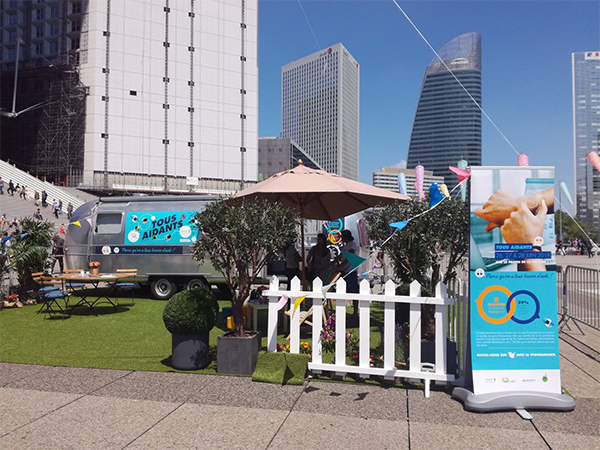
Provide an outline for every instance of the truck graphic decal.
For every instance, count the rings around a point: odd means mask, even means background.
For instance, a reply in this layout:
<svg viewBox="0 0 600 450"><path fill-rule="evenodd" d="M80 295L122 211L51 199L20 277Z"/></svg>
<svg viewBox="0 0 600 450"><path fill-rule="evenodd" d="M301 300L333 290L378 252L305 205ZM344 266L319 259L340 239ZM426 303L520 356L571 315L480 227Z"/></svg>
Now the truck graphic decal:
<svg viewBox="0 0 600 450"><path fill-rule="evenodd" d="M192 245L197 241L198 231L194 223L194 211L157 211L155 212L127 212L124 241L125 245L173 245L182 244Z"/></svg>

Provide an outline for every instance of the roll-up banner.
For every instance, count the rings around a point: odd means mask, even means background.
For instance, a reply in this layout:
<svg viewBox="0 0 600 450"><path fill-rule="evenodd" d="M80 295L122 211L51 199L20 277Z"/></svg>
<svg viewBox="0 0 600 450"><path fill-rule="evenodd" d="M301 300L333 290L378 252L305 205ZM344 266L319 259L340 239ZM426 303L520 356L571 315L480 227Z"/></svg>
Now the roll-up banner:
<svg viewBox="0 0 600 450"><path fill-rule="evenodd" d="M554 169L549 167L472 167L470 197L471 202L470 217L470 332L473 391L474 395L519 391L561 394L557 318L557 292L554 224Z"/></svg>

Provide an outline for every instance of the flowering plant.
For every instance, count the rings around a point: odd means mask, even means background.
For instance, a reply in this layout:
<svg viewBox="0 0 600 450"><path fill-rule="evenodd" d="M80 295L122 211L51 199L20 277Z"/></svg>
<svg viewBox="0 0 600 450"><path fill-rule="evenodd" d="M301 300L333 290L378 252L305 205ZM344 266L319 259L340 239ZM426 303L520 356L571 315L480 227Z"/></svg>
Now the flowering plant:
<svg viewBox="0 0 600 450"><path fill-rule="evenodd" d="M98 268L100 267L100 263L97 261L92 261L89 263L89 267L92 268Z"/></svg>
<svg viewBox="0 0 600 450"><path fill-rule="evenodd" d="M305 354L307 355L310 360L312 356L309 342L305 341L301 341L300 344L300 354ZM277 344L277 351L285 353L286 352L290 352L290 345L288 344Z"/></svg>
<svg viewBox="0 0 600 450"><path fill-rule="evenodd" d="M335 315L331 314L324 324L320 334L321 341L323 350L329 352L335 352L336 340L336 334ZM347 349L352 345L351 338L351 333L346 332L345 336Z"/></svg>

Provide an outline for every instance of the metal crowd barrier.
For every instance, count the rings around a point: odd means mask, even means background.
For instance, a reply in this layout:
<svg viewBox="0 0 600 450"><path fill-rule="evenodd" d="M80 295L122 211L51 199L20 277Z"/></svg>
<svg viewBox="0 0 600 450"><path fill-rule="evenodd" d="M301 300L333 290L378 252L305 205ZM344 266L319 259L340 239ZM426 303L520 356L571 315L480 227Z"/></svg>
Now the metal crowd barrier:
<svg viewBox="0 0 600 450"><path fill-rule="evenodd" d="M562 317L559 325L561 329L570 320L581 322L595 329L600 330L600 270L573 266L568 266L563 270L561 266L557 266L557 284L559 303L562 298Z"/></svg>

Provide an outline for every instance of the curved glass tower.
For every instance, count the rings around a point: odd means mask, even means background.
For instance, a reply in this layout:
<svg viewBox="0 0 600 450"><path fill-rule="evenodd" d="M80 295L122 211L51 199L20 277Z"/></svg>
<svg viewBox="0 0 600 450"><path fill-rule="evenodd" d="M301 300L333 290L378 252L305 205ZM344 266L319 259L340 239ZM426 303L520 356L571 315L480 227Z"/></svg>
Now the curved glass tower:
<svg viewBox="0 0 600 450"><path fill-rule="evenodd" d="M482 156L481 131L481 113L479 109L444 65L436 56L427 68L422 86L412 131L407 161L407 168L413 168L420 163L427 170L432 170L436 176L443 176L447 185L451 188L457 184L457 178L448 168L449 164L455 166L459 159L466 159L470 165L481 165ZM466 33L455 38L446 44L438 53L445 63L477 102L481 105L481 36L476 33Z"/></svg>

